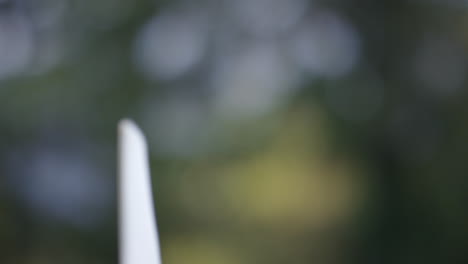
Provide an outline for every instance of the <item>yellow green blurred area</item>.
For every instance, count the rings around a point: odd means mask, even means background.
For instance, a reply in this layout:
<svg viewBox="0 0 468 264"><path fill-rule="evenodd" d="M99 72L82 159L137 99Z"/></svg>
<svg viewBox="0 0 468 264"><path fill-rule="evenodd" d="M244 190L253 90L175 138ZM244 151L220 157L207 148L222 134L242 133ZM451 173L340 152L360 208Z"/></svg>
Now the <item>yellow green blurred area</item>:
<svg viewBox="0 0 468 264"><path fill-rule="evenodd" d="M220 161L214 158L196 163L175 179L174 188L180 200L174 202L202 225L187 231L184 237L167 242L166 260L170 263L256 263L277 258L261 254L277 256L284 261L304 257L312 251L319 253L318 263L329 263L323 259L335 258L335 250L339 250L343 239L350 239L352 231L342 231L356 229L355 222L366 206L369 193L368 185L369 175L365 168L353 156L343 154L333 155L330 150L330 140L327 136L328 127L322 112L318 109L308 109L304 108L287 113L278 121L270 139L262 147L238 158Z"/></svg>

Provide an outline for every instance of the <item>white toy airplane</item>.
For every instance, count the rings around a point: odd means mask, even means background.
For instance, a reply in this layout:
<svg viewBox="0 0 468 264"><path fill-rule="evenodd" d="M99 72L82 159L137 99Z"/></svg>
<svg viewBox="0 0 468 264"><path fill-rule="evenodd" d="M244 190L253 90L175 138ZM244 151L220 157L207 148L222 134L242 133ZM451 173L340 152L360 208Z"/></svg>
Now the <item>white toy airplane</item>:
<svg viewBox="0 0 468 264"><path fill-rule="evenodd" d="M123 120L119 122L118 135L118 146L119 144L118 165L119 181L118 188L119 232L119 264L161 264L160 250L151 185L150 168L149 170L147 143L143 134L136 124L129 120Z"/></svg>

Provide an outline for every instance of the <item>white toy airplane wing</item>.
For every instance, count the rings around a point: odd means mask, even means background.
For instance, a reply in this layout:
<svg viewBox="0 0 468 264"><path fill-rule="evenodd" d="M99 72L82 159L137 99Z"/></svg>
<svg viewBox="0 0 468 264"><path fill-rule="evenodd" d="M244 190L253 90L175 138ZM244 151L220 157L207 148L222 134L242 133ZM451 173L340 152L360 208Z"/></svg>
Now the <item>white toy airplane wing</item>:
<svg viewBox="0 0 468 264"><path fill-rule="evenodd" d="M151 186L150 171L148 161L148 154L146 141L144 136L140 129L131 120L122 120L119 124L118 135L119 151L118 158L118 169L119 177L118 190L119 244L119 264L161 264L160 248L155 218L154 206Z"/></svg>

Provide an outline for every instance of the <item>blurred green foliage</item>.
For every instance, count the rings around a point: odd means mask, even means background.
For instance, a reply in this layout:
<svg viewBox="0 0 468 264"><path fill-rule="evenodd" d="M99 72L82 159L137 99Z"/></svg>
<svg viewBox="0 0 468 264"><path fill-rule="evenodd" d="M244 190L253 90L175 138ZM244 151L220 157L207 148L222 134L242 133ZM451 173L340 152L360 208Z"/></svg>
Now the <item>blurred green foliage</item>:
<svg viewBox="0 0 468 264"><path fill-rule="evenodd" d="M344 76L323 76L300 72L302 81L273 109L254 117L223 116L209 106L217 95L208 89L207 72L217 72L209 58L216 56L217 48L209 45L208 59L186 77L168 81L163 78L149 78L139 70L134 54L135 40L147 22L173 5L214 10L208 24L224 24L224 17L216 12L231 8L225 1L115 1L67 1L64 8L56 1L10 1L13 6L0 9L0 54L21 52L2 39L14 37L8 29L10 13L26 17L34 31L34 55L25 70L1 78L0 91L0 263L12 264L71 263L117 263L116 205L114 196L116 124L120 118L130 116L141 124L151 143L153 180L164 264L309 263L467 263L468 213L466 208L468 129L467 117L466 68L468 9L461 1L357 0L349 1L310 1L311 11L303 15L313 20L323 9L335 12L346 18L359 34L361 49L359 62ZM168 129L152 118L164 111L152 108L180 95L209 114L206 123L192 122L202 127L198 134L182 133L182 138L189 137L190 152L179 155L160 151L166 140L159 132ZM75 167L54 169L54 163L42 158L50 153L60 163L62 157L89 165L103 184L96 186L104 195L85 191L75 201L60 203L60 192L44 205L39 198L62 187L52 179L50 188L36 194L33 178L40 174L68 175ZM252 33L233 33L221 45L237 48L238 41ZM53 26L41 26L34 23L40 16L57 20ZM182 126L175 132L168 122L169 136L185 129L184 117L191 113L190 109L182 114ZM59 58L53 63L40 62L46 51ZM47 211L47 205L56 201L61 211ZM269 44L283 41L267 36L260 40ZM93 205L93 199L104 199L103 205ZM58 39L60 46L46 44ZM86 174L87 170L77 170L76 175ZM67 214L80 218L74 223ZM252 96L247 90L245 100Z"/></svg>

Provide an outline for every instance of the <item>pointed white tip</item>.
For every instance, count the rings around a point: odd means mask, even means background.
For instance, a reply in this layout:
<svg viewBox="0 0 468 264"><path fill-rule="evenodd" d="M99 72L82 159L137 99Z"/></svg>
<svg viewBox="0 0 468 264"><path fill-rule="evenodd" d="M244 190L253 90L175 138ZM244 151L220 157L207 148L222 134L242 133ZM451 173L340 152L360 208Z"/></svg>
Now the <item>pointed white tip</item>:
<svg viewBox="0 0 468 264"><path fill-rule="evenodd" d="M146 149L146 139L143 133L139 127L135 124L135 122L129 119L122 119L119 123L118 127L119 132L119 136L121 139L125 138L134 143L138 143L143 145Z"/></svg>
<svg viewBox="0 0 468 264"><path fill-rule="evenodd" d="M142 132L134 122L124 118L119 124L119 218L120 254L120 264L160 264L160 259L159 244L154 212L147 149L146 140Z"/></svg>

